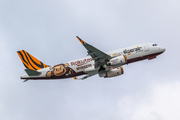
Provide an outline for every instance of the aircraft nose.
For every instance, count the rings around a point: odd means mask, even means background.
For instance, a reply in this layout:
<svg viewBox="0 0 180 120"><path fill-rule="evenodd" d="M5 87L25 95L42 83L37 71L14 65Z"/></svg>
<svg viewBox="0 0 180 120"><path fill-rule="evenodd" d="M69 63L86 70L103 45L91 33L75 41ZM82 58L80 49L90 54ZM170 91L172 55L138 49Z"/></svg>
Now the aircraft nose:
<svg viewBox="0 0 180 120"><path fill-rule="evenodd" d="M164 52L166 49L164 47L160 47L160 51Z"/></svg>

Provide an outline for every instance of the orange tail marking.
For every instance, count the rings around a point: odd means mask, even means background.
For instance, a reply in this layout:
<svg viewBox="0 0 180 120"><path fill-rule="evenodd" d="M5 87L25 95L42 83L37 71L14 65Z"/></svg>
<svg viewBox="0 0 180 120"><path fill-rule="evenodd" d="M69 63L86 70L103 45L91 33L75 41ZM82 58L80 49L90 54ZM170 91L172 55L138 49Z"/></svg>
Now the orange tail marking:
<svg viewBox="0 0 180 120"><path fill-rule="evenodd" d="M83 44L85 44L85 42L77 36L76 36L79 41Z"/></svg>
<svg viewBox="0 0 180 120"><path fill-rule="evenodd" d="M20 50L22 51L17 51L18 54L20 58L26 69L28 68L32 70L37 70L48 67L48 66L40 61L30 54L24 50Z"/></svg>

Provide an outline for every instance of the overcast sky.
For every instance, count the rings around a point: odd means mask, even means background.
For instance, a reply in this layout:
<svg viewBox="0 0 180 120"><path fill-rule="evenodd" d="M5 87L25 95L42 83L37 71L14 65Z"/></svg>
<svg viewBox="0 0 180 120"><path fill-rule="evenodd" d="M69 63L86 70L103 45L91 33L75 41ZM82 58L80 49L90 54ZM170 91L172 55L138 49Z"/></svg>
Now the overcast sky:
<svg viewBox="0 0 180 120"><path fill-rule="evenodd" d="M0 0L0 62L1 66L0 79L0 119L3 120L93 120L180 120L180 77L179 68L180 20L180 0L174 0L104 0L33 0L29 1L19 0ZM45 81L30 81L23 83L20 76L25 74L24 67L19 58L16 51L24 49L37 58L46 64L53 65L85 57L87 53L86 49L79 42L76 37L77 35L85 41L90 44L105 52L138 44L151 42L156 43L165 47L166 51L155 59L149 61L147 60L123 66L125 73L124 75L112 78L101 78L97 75L83 81L77 81L70 79Z"/></svg>

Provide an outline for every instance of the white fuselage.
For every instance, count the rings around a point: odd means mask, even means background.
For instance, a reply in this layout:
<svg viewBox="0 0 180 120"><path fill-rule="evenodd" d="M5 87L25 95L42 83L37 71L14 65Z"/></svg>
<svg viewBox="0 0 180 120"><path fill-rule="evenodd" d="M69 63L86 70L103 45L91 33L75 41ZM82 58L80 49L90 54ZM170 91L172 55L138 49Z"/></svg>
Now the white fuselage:
<svg viewBox="0 0 180 120"><path fill-rule="evenodd" d="M166 49L161 46L156 45L158 44L150 43L147 43L143 44L136 45L129 47L112 51L105 53L108 55L112 57L113 58L120 56L121 56L125 55L127 59L127 64L138 61L146 59L152 59L156 57L158 55L164 52L165 50ZM67 63L63 63L65 64L69 63L68 64L68 67L75 71L76 73L93 74L98 74L98 69L100 68L95 68L95 63L93 59L89 56L84 58L83 58L67 62ZM40 70L37 70L42 73L39 77L43 79L44 78L46 77L46 72L50 70L50 67L45 68ZM20 78L24 79L28 79L29 77L30 76L26 75ZM68 77L62 77L65 78L74 77L66 73L66 76ZM115 68L119 67L121 66L116 65L114 66L109 66ZM37 78L37 76L31 76L30 80L32 77ZM83 74L78 74L74 76L82 75Z"/></svg>
<svg viewBox="0 0 180 120"><path fill-rule="evenodd" d="M155 55L155 57L157 53L157 56L159 52L159 54L163 52L164 52L165 49L163 47L159 46L152 46L153 43L148 43L144 44L141 44L125 48L112 51L105 53L112 57L123 56L121 55L126 55L127 59L127 61L135 59L138 59L139 57L139 60L136 60L138 61L145 56L151 55ZM93 58L89 57L86 57L84 58L79 59L72 61L68 62L71 68L75 70L77 72L82 72L89 73L87 72L85 71L89 71L93 72L91 70L95 69L94 66L94 60L88 60ZM140 48L140 50L137 50L135 49ZM137 61L132 61L132 62L136 62ZM97 70L93 71L96 72L97 72ZM127 63L131 63L131 61ZM115 66L118 67L120 66Z"/></svg>

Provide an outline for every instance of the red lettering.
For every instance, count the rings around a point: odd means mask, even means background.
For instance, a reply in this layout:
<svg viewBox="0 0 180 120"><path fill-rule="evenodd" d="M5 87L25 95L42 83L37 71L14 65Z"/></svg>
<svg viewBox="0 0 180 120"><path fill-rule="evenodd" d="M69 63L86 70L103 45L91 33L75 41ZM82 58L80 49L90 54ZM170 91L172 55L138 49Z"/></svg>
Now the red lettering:
<svg viewBox="0 0 180 120"><path fill-rule="evenodd" d="M85 64L93 60L92 58L87 58L89 59L80 60L74 61L76 62L71 62L72 67L74 65L80 66Z"/></svg>
<svg viewBox="0 0 180 120"><path fill-rule="evenodd" d="M75 63L73 62L71 62L71 66L75 65Z"/></svg>

